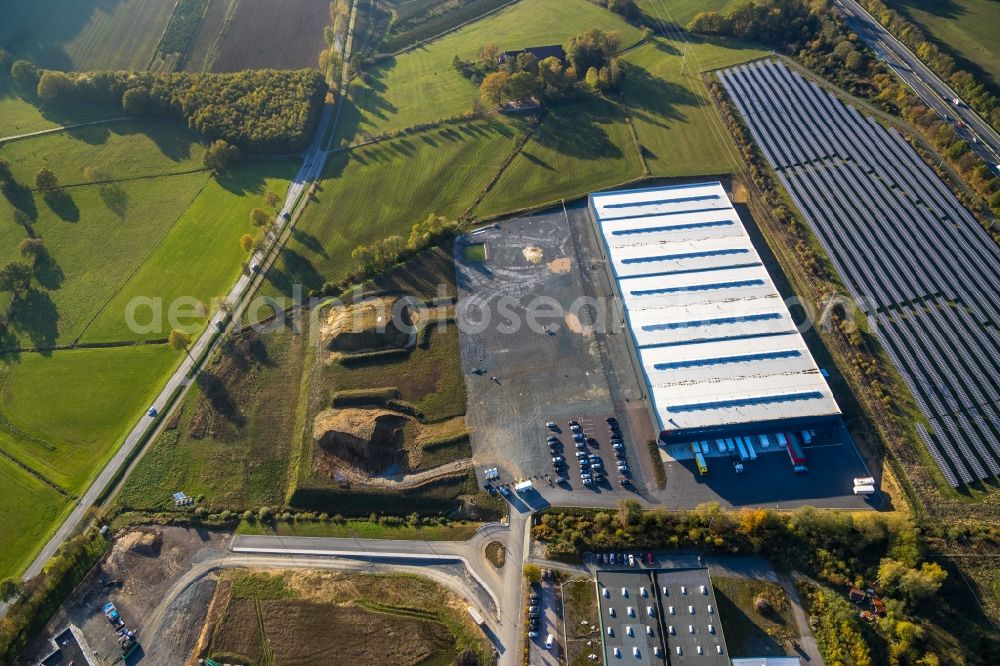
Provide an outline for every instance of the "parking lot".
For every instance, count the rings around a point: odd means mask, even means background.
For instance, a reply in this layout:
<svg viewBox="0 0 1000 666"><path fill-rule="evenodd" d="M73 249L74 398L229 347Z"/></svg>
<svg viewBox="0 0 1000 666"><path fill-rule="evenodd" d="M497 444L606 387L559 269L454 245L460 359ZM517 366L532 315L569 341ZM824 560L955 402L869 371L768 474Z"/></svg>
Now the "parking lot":
<svg viewBox="0 0 1000 666"><path fill-rule="evenodd" d="M530 653L529 660L532 666L557 666L563 662L564 651L562 625L562 605L558 587L552 579L544 579L539 585L531 587L538 595L538 610L540 614L535 632L539 635L530 639L529 649ZM547 637L551 634L553 638L551 645L546 647Z"/></svg>
<svg viewBox="0 0 1000 666"><path fill-rule="evenodd" d="M547 487L546 473L554 481L553 458L545 439L552 433L545 424L553 420L568 432L568 420L578 420L598 444L589 448L609 463L612 458L606 417L617 415L628 452L633 482L642 488L645 477L642 458L651 429L624 342L615 339L621 326L615 320L606 276L583 203L570 207L511 219L460 239L456 246L456 257L463 370L468 387L468 420L480 481L485 482L482 470L495 467L500 471L499 484L534 478ZM607 482L585 490L576 465L572 465L563 491L622 492L614 464ZM486 261L466 260L463 250L465 244L485 243ZM572 440L564 438L570 453L564 457L573 463Z"/></svg>

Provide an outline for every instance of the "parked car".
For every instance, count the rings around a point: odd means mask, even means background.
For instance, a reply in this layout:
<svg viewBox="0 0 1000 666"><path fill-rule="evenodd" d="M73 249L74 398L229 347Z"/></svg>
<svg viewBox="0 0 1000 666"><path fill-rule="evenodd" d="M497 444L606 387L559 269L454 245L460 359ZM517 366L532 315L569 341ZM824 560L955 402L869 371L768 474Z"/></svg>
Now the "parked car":
<svg viewBox="0 0 1000 666"><path fill-rule="evenodd" d="M628 553L628 562L629 566L635 566L635 560L634 555L630 553L629 555Z"/></svg>
<svg viewBox="0 0 1000 666"><path fill-rule="evenodd" d="M556 464L560 464L564 462L565 462L565 458L562 456L555 456L552 458L552 462Z"/></svg>
<svg viewBox="0 0 1000 666"><path fill-rule="evenodd" d="M648 551L646 554L646 560L648 565L652 566L654 563L654 557L652 551Z"/></svg>
<svg viewBox="0 0 1000 666"><path fill-rule="evenodd" d="M527 636L532 639L536 638L540 635L537 631L533 630L529 630Z"/></svg>
<svg viewBox="0 0 1000 666"><path fill-rule="evenodd" d="M552 430L558 430L558 425L554 422L551 421L546 423L546 427Z"/></svg>
<svg viewBox="0 0 1000 666"><path fill-rule="evenodd" d="M547 441L551 443L561 443L560 439L556 436L555 435L551 435L547 437Z"/></svg>
<svg viewBox="0 0 1000 666"><path fill-rule="evenodd" d="M575 441L575 446L577 449L582 451L586 448L584 442L578 441L576 443Z"/></svg>
<svg viewBox="0 0 1000 666"><path fill-rule="evenodd" d="M586 452L581 451L577 451L576 453L576 457L581 460L586 458L587 456Z"/></svg>
<svg viewBox="0 0 1000 666"><path fill-rule="evenodd" d="M617 470L623 475L627 475L631 472L630 471L627 465L621 464L617 466Z"/></svg>
<svg viewBox="0 0 1000 666"><path fill-rule="evenodd" d="M627 487L631 486L631 481L627 478L621 478L619 482L622 487Z"/></svg>
<svg viewBox="0 0 1000 666"><path fill-rule="evenodd" d="M617 423L617 419L613 416L606 417L606 421L609 425Z"/></svg>
<svg viewBox="0 0 1000 666"><path fill-rule="evenodd" d="M576 426L580 426L579 422L576 420L571 420L568 422L571 427Z"/></svg>
<svg viewBox="0 0 1000 666"><path fill-rule="evenodd" d="M580 433L574 433L573 436L574 441L584 443L585 441L585 436Z"/></svg>

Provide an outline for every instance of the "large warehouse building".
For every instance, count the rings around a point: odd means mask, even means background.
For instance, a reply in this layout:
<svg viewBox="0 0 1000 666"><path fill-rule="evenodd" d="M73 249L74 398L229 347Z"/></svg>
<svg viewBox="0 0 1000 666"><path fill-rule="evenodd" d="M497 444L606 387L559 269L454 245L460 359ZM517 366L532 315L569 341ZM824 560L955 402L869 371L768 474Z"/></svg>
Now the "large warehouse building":
<svg viewBox="0 0 1000 666"><path fill-rule="evenodd" d="M664 441L682 441L719 434L748 434L800 429L840 422L840 410L824 377L817 366L721 182L591 194L589 206L625 322L638 371L647 386L651 415Z"/></svg>

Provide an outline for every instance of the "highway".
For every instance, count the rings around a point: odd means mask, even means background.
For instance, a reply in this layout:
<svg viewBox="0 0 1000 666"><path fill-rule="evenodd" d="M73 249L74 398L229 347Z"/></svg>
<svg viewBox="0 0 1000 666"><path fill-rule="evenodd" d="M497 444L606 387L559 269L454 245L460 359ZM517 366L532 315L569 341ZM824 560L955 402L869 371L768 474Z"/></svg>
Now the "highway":
<svg viewBox="0 0 1000 666"><path fill-rule="evenodd" d="M924 102L941 116L964 123L964 127L956 127L956 131L1000 176L1000 136L979 115L960 100L960 104L956 105L953 100L960 97L925 65L902 43L892 35L854 0L836 0L836 5L844 15L847 25L859 35L879 57L885 61L916 93Z"/></svg>
<svg viewBox="0 0 1000 666"><path fill-rule="evenodd" d="M300 197L309 185L321 175L327 154L322 145L327 126L333 121L333 105L327 104L324 109L312 143L303 155L303 164L289 186L283 207L275 222L275 228L283 230L268 247L252 256L249 263L261 266L259 273L241 275L227 296L226 301L237 308L245 296L253 293L266 271L266 267L276 256L290 233L291 222L286 221L286 215L290 218ZM77 503L66 519L40 551L24 574L25 581L37 575L63 542L76 531L89 508L94 505L111 483L115 482L122 467L128 463L136 449L144 440L144 436L153 423L153 417L144 415L128 434L118 450ZM216 336L217 331L224 330L228 323L228 313L220 308L212 317L150 407L165 417L169 407L179 403L192 383L190 376L196 364L196 360L213 351L220 345L224 336ZM176 393L176 400L171 404L171 399Z"/></svg>

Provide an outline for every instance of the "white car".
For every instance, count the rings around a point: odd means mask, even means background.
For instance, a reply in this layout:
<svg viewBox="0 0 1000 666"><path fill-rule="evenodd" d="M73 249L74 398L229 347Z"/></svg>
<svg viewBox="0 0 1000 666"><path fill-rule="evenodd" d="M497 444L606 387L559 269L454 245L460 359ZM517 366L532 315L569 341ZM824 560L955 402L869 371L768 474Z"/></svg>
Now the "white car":
<svg viewBox="0 0 1000 666"><path fill-rule="evenodd" d="M635 559L633 554L629 554L628 557L628 562L629 566L635 566Z"/></svg>

